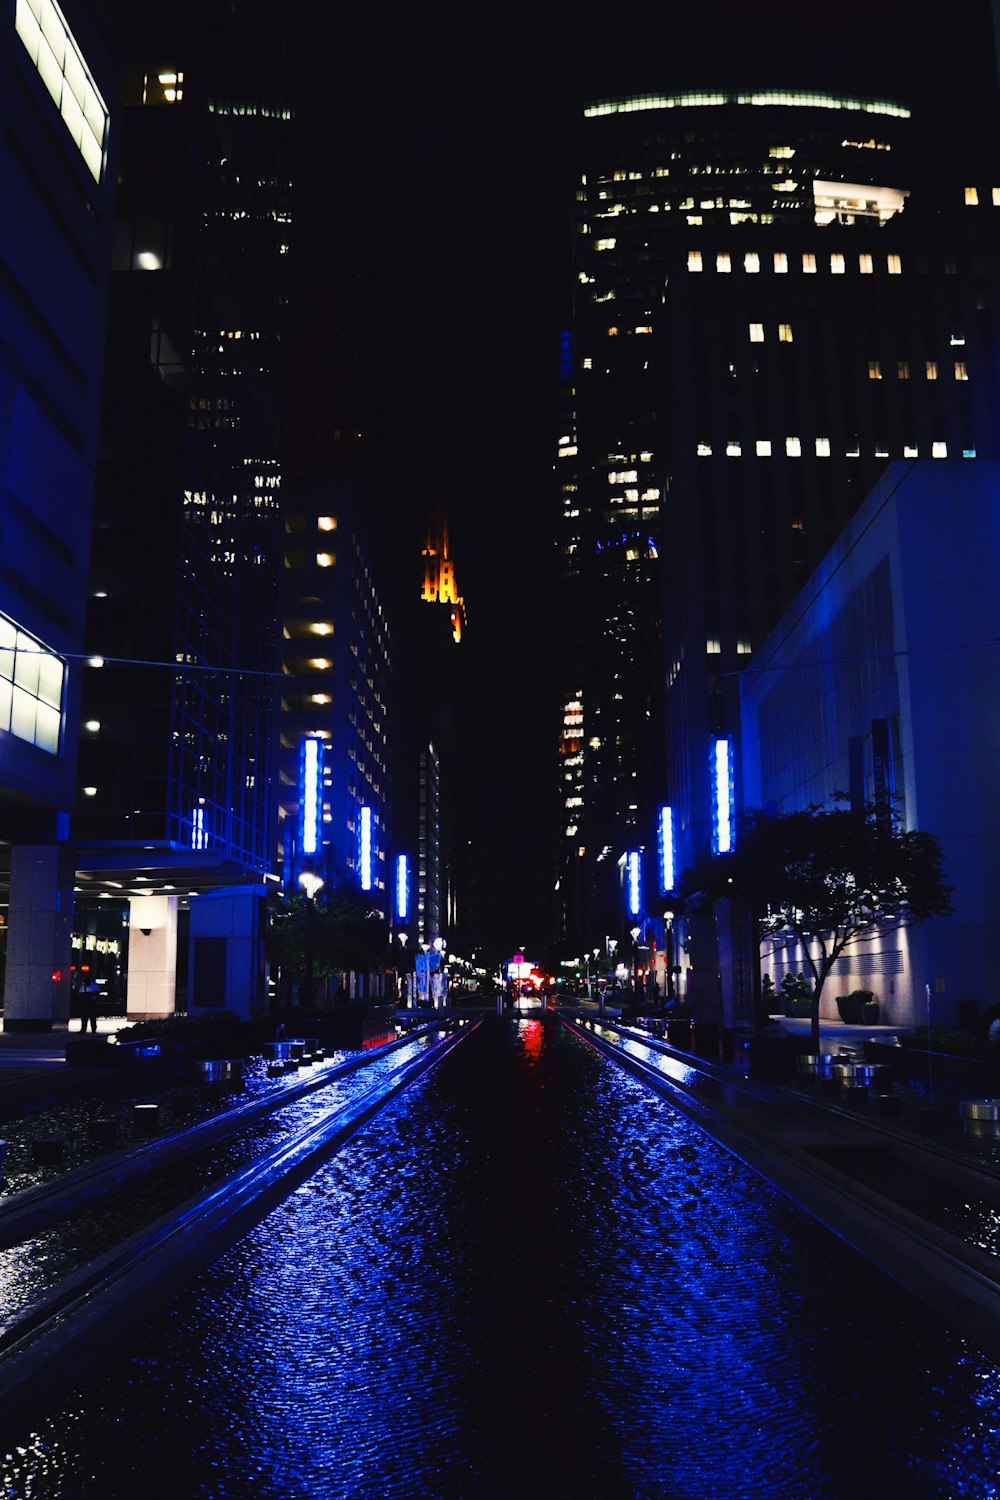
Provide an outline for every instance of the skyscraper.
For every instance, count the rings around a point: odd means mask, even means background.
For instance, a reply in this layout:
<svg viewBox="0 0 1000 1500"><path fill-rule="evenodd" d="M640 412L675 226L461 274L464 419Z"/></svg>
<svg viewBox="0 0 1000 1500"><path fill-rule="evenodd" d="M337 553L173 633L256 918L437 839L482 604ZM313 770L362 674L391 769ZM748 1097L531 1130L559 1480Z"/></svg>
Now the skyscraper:
<svg viewBox="0 0 1000 1500"><path fill-rule="evenodd" d="M662 913L667 895L655 855L659 807L670 806L678 869L719 839L714 772L737 725L735 677L891 459L996 456L996 244L994 224L1000 193L967 158L922 156L913 108L894 98L806 90L725 90L640 96L600 101L585 111L580 151L572 393L560 441L564 558L584 613L583 650L572 697L579 755L566 786L563 876L567 891L582 860L591 907L581 927L625 920L621 856L642 849L643 917ZM711 962L694 966L711 988Z"/></svg>
<svg viewBox="0 0 1000 1500"><path fill-rule="evenodd" d="M133 915L129 1011L141 1013L173 1008L175 976L193 1004L223 1004L208 932L189 967L182 933L189 893L216 887L258 887L272 870L277 833L276 688L279 673L280 469L283 334L289 225L291 112L283 35L260 6L248 0L231 10L178 5L163 15L116 7L125 104L92 564L88 648L105 663L87 677L76 836L81 913L95 900L129 900ZM258 909L250 896L232 898L253 945L260 945ZM255 962L252 1000L258 1000L262 964Z"/></svg>

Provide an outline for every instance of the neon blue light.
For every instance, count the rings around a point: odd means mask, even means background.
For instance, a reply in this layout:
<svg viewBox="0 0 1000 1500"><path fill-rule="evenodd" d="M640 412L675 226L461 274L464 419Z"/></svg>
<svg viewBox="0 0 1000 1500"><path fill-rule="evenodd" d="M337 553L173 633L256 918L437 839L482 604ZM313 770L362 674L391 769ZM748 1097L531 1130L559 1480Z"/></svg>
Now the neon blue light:
<svg viewBox="0 0 1000 1500"><path fill-rule="evenodd" d="M409 867L408 856L400 853L397 857L396 866L396 913L398 921L403 922L408 919L409 911Z"/></svg>
<svg viewBox="0 0 1000 1500"><path fill-rule="evenodd" d="M308 855L316 854L320 840L322 740L318 737L307 736L301 741L300 760L300 840L302 853Z"/></svg>
<svg viewBox="0 0 1000 1500"><path fill-rule="evenodd" d="M660 808L659 831L659 845L661 884L662 892L667 893L674 891L676 877L675 868L675 851L672 807L665 805Z"/></svg>
<svg viewBox="0 0 1000 1500"><path fill-rule="evenodd" d="M715 854L722 854L731 851L733 843L732 743L729 738L718 738L713 742L712 761L713 799L713 845Z"/></svg>
<svg viewBox="0 0 1000 1500"><path fill-rule="evenodd" d="M372 808L364 804L360 809L359 830L359 864L361 889L366 891L371 890L373 882L372 849Z"/></svg>
<svg viewBox="0 0 1000 1500"><path fill-rule="evenodd" d="M201 805L194 809L192 817L192 825L191 848L196 849L203 849L207 847L207 835L204 824L204 809Z"/></svg>
<svg viewBox="0 0 1000 1500"><path fill-rule="evenodd" d="M630 851L627 856L626 862L628 889L628 908L631 915L638 916L641 910L641 868L640 855L638 851Z"/></svg>

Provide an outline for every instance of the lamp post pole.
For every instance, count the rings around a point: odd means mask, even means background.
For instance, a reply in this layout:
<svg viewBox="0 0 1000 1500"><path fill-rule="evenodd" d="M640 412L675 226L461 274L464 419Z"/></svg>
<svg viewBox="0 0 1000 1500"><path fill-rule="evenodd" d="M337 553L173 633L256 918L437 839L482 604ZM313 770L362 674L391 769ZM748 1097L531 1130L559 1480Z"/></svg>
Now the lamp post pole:
<svg viewBox="0 0 1000 1500"><path fill-rule="evenodd" d="M312 1006L314 1000L315 936L315 898L324 885L323 879L311 871L304 871L298 879L306 897L306 918L305 937L306 993L304 998L306 1007Z"/></svg>
<svg viewBox="0 0 1000 1500"><path fill-rule="evenodd" d="M639 990L638 979L638 942L642 929L640 925L635 925L630 930L632 941L632 1002L638 1005L638 994Z"/></svg>

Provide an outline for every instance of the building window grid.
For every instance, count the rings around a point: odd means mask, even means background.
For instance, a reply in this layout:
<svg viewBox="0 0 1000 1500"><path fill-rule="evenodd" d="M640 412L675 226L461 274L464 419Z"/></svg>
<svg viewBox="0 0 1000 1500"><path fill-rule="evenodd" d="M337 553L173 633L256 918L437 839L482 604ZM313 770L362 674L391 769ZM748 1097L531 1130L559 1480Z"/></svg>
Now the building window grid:
<svg viewBox="0 0 1000 1500"><path fill-rule="evenodd" d="M55 0L16 0L15 28L95 181L100 182L104 169L109 113L65 19Z"/></svg>

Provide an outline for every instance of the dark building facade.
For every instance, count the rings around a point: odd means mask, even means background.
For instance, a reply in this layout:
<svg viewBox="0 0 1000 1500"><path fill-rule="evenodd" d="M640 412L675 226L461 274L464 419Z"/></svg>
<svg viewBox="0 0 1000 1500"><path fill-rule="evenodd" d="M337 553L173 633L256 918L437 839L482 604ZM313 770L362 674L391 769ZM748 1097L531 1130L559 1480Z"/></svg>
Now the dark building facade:
<svg viewBox="0 0 1000 1500"><path fill-rule="evenodd" d="M10 1L2 6L2 144L0 148L0 529L0 869L10 874L9 941L6 878L0 908L0 987L6 948L5 1025L43 1029L69 1014L73 869L69 820L75 804L84 633L119 121L107 46L90 6L46 0Z"/></svg>

